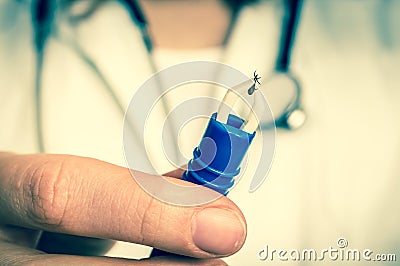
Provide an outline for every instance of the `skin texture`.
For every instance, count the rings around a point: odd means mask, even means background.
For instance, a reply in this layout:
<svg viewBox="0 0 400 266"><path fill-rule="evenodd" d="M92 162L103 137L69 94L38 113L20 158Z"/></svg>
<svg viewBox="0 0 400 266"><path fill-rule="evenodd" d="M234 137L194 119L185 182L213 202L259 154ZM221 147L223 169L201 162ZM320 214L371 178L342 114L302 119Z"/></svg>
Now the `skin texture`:
<svg viewBox="0 0 400 266"><path fill-rule="evenodd" d="M128 169L94 159L67 155L19 155L7 153L0 153L0 265L7 264L15 265L26 264L30 265L75 264L120 264L199 265L225 265L218 258L235 253L243 245L246 234L246 225L244 217L236 205L224 196L211 203L195 207L181 207L169 205L155 199L142 190L132 177ZM184 256L168 257L158 257L139 261L99 257L88 257L83 255L95 255L106 250L110 245L110 241L105 239L122 240L146 245ZM47 239L54 250L61 250L65 253L75 255L51 255L37 249L42 230L47 232ZM230 224L223 233L212 232L209 226L218 227L221 223ZM161 178L136 171L134 175L142 175L157 182ZM181 176L183 170L177 170L167 175L177 177ZM214 235L213 241L204 241L204 234ZM42 248L50 245L42 240L40 245ZM185 182L170 176L173 182ZM205 219L211 212L213 219ZM199 259L191 259L186 257L193 257Z"/></svg>

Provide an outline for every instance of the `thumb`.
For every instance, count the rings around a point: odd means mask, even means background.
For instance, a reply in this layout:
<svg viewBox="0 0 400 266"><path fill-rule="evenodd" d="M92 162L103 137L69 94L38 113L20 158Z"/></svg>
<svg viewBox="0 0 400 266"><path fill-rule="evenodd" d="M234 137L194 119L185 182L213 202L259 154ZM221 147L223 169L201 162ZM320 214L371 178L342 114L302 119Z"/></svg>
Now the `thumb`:
<svg viewBox="0 0 400 266"><path fill-rule="evenodd" d="M229 255L236 252L243 245L246 234L246 225L243 215L235 204L225 197L221 197L210 203L201 206L191 207L176 206L159 201L141 189L128 169L93 159L66 155L2 155L0 159L0 220L5 223L50 231L84 236L119 240L147 245L170 252L193 257L204 258ZM131 171L135 177L148 179L156 185L162 177L135 171ZM185 181L170 178L170 181L188 185ZM208 193L217 193L205 188Z"/></svg>

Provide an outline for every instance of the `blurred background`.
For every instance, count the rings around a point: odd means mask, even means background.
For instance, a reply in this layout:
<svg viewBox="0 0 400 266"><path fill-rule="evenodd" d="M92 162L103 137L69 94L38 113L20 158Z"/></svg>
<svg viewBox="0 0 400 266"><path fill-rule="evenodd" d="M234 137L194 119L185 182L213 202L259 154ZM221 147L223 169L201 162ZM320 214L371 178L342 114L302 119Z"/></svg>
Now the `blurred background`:
<svg viewBox="0 0 400 266"><path fill-rule="evenodd" d="M263 185L254 193L248 193L252 164L258 164L257 160L250 160L249 170L228 196L242 209L248 224L247 240L241 251L225 260L231 265L261 265L268 262L259 260L258 251L266 246L277 249L330 248L340 236L348 240L348 248L370 249L377 253L394 253L400 256L400 213L398 209L400 190L400 119L400 30L400 0L304 0L291 55L290 72L301 85L300 105L307 117L303 126L295 130L277 128L275 157L269 174ZM145 0L137 1L149 23L133 22L125 1L68 0L51 2L47 7L52 12L51 23L32 15L35 2L20 0L0 0L0 146L2 150L24 153L48 152L87 156L126 166L122 144L123 113L136 89L156 71L177 63L196 60L208 60L226 63L251 76L256 68L261 78L261 88L269 101L275 116L280 118L281 106L292 100L296 91L269 85L276 72L277 56L280 50L283 18L288 14L283 0L260 1L176 0ZM170 168L162 155L137 148L138 161L143 160L142 171L167 172ZM201 136L204 122L195 123L179 137L180 151L188 157ZM148 256L151 248L119 242L107 255L140 258ZM40 102L42 145L38 145L37 88L40 87ZM223 97L223 93L208 87L199 93ZM322 262L290 262L290 265L326 264L338 263L326 260ZM182 93L188 98L199 96L193 88ZM152 47L142 39L148 33L151 37ZM398 265L398 262L380 262L379 265ZM147 156L151 156L152 168L146 165ZM274 264L287 263L275 259ZM175 101L166 99L172 107ZM355 263L344 261L343 265Z"/></svg>

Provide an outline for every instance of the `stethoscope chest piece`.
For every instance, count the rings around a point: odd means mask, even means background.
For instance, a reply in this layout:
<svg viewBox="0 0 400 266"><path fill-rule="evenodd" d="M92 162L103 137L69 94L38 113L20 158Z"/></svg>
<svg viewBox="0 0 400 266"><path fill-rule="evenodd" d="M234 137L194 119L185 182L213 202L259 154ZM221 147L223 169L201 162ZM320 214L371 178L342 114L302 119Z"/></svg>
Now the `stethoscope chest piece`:
<svg viewBox="0 0 400 266"><path fill-rule="evenodd" d="M290 130L294 130L298 129L303 126L306 121L307 117L307 116L304 110L300 108L298 108L287 114L286 118L285 119L285 127Z"/></svg>
<svg viewBox="0 0 400 266"><path fill-rule="evenodd" d="M268 100L272 112L274 116L275 122L272 121L260 121L261 129L265 129L272 128L274 123L276 127L289 130L294 130L302 127L306 120L306 113L301 106L301 87L297 79L291 74L287 72L274 72L261 86L262 91Z"/></svg>

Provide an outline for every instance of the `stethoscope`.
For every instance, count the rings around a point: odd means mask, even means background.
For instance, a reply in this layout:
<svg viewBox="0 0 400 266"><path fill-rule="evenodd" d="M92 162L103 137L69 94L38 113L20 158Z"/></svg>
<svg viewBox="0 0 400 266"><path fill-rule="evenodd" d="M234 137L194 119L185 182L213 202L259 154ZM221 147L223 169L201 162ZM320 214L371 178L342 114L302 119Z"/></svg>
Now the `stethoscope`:
<svg viewBox="0 0 400 266"><path fill-rule="evenodd" d="M280 42L274 72L269 78L267 90L278 90L275 86L288 88L293 91L290 98L278 115L275 114L275 121L260 121L260 129L266 129L276 127L289 130L297 129L304 124L306 116L301 106L301 87L296 77L291 74L290 69L290 65L291 55L302 7L302 0L284 0L284 16L283 16ZM32 0L31 10L34 32L34 47L36 51L35 99L36 126L38 151L42 153L45 152L43 133L42 108L42 81L44 54L47 42L51 35L57 9L57 1L51 0ZM158 71L153 57L153 43L148 28L148 23L142 10L136 0L118 0L124 5L130 16L132 21L140 32L145 47L147 52L149 65L154 74ZM93 60L74 42L68 43L100 80L123 116L125 112L123 105L116 95L112 87L105 78ZM223 45L227 43L242 6L238 4L233 6L232 18ZM168 103L164 102L162 107L166 110L169 109Z"/></svg>
<svg viewBox="0 0 400 266"><path fill-rule="evenodd" d="M278 116L274 113L275 119L275 127L291 130L300 128L305 123L306 115L301 106L301 96L302 90L298 80L290 71L290 65L293 46L297 30L303 4L303 0L284 0L284 17L283 15L281 34L279 48L275 66L275 71L271 77L269 83L270 85L269 89L274 91L274 84L279 83L281 88L284 86L289 89L294 90L291 99ZM272 125L263 124L261 120L261 128L267 128Z"/></svg>

